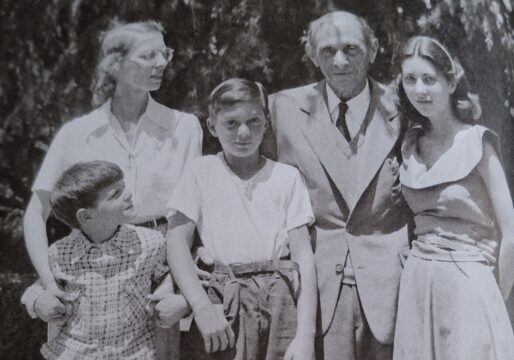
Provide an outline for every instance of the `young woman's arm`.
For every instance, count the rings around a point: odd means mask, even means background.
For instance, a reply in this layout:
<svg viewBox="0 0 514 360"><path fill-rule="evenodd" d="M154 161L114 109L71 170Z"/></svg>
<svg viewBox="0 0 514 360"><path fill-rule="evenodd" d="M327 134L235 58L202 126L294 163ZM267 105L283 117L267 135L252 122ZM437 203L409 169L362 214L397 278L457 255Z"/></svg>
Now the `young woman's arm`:
<svg viewBox="0 0 514 360"><path fill-rule="evenodd" d="M39 276L45 289L52 291L60 292L49 265L48 254L48 240L46 230L46 222L50 212L50 194L45 191L38 191L33 193L25 213L23 223L24 237L29 256L35 269Z"/></svg>
<svg viewBox="0 0 514 360"><path fill-rule="evenodd" d="M514 210L511 196L504 171L497 154L492 145L485 141L484 148L484 154L478 168L483 179L490 197L498 224L501 231L501 237L499 257L499 285L503 298L507 299L512 289L514 281Z"/></svg>
<svg viewBox="0 0 514 360"><path fill-rule="evenodd" d="M291 259L299 264L300 272L300 293L297 305L297 327L296 334L286 353L285 360L294 359L314 359L314 338L316 329L317 287L315 263L308 230L306 224L288 232L288 240L291 253Z"/></svg>
<svg viewBox="0 0 514 360"><path fill-rule="evenodd" d="M228 346L233 347L235 342L235 338L233 330L221 312L216 309L209 299L199 280L195 264L194 264L188 244L190 244L195 227L195 223L184 215L180 213L177 213L169 219L169 226L167 234L167 260L174 279L188 302L193 311L196 323L203 336L206 352L214 352L220 350L225 350Z"/></svg>

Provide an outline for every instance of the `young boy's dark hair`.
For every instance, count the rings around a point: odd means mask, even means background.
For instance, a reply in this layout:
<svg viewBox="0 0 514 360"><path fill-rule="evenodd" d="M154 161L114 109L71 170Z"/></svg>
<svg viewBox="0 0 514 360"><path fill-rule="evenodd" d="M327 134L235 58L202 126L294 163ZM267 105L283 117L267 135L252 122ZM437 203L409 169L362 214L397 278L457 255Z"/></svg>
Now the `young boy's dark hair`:
<svg viewBox="0 0 514 360"><path fill-rule="evenodd" d="M52 211L55 216L69 226L73 228L80 228L76 215L77 211L82 208L92 207L96 204L98 192L108 186L123 179L123 172L116 164L106 161L97 160L95 161L81 162L77 163L64 171L54 186L50 198L50 202Z"/></svg>
<svg viewBox="0 0 514 360"><path fill-rule="evenodd" d="M261 83L240 78L231 78L218 85L211 93L209 99L209 116L214 120L217 113L223 106L230 106L238 103L252 101L258 101L268 119L270 116L268 104L268 95L266 90Z"/></svg>

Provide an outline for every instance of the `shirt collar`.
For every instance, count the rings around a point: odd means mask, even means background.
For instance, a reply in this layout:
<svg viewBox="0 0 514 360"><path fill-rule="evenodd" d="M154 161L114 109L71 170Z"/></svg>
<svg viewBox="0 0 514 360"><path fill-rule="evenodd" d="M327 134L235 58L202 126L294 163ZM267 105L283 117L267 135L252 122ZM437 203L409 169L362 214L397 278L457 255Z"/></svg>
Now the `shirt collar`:
<svg viewBox="0 0 514 360"><path fill-rule="evenodd" d="M159 124L159 118L158 103L154 100L150 94L148 94L148 99L146 107L144 112L141 116L139 120L140 121L147 118ZM115 122L119 126L118 122L111 110L112 98L110 98L102 105L102 109L106 112L111 123Z"/></svg>
<svg viewBox="0 0 514 360"><path fill-rule="evenodd" d="M346 101L346 103L348 106L348 110L352 115L355 119L362 123L366 115L369 105L371 97L370 92L369 81L366 81L366 85L362 91L354 97ZM331 115L337 114L339 104L341 101L332 89L327 82L326 87L328 107ZM336 121L336 117L332 116L332 121L335 122Z"/></svg>
<svg viewBox="0 0 514 360"><path fill-rule="evenodd" d="M131 240L135 234L136 238L135 229L131 229L130 225L121 225L111 238L99 244L96 244L90 241L82 231L74 230L71 235L76 245L76 255L72 261L74 262L87 255L92 247L97 247L102 250L104 250L113 247L117 248L122 251L129 254L134 251Z"/></svg>
<svg viewBox="0 0 514 360"><path fill-rule="evenodd" d="M144 112L141 116L136 127L136 133L132 144L128 142L126 135L121 126L118 120L111 111L111 98L102 106L102 109L106 115L106 125L112 132L122 147L127 151L135 151L133 147L137 144L139 136L143 130L147 133L151 134L158 139L163 138L158 136L159 134L163 134L169 131L162 122L168 120L168 119L162 116L159 105L149 94L148 101ZM162 145L165 142L162 140L158 142Z"/></svg>

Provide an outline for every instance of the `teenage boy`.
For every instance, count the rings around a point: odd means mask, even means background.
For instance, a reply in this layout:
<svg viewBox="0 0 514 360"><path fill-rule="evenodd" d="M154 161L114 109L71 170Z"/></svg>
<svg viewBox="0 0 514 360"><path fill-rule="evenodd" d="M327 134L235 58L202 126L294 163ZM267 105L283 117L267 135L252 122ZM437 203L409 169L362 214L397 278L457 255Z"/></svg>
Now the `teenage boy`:
<svg viewBox="0 0 514 360"><path fill-rule="evenodd" d="M192 331L199 330L205 346L195 347L187 359L313 359L314 351L315 318L317 301L314 259L307 226L314 221L307 190L299 172L293 167L266 159L259 154L259 148L269 121L267 94L261 84L243 79L229 79L217 87L211 92L208 125L210 132L219 139L223 149L219 154L201 157L192 161L186 169L169 202L168 259L173 276L193 311L196 327ZM207 295L201 286L188 246L195 228L198 229L204 248L215 261ZM300 273L299 290L296 282Z"/></svg>

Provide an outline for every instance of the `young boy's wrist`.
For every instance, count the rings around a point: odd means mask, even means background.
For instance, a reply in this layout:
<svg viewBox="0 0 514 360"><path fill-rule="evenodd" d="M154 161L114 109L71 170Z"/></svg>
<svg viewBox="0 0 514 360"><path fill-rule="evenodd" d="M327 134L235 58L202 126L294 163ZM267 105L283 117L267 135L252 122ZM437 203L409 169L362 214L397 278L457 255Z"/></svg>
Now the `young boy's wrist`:
<svg viewBox="0 0 514 360"><path fill-rule="evenodd" d="M42 279L41 277L41 284L44 289L47 290L53 291L54 290L60 290L58 285L54 278L53 277L50 279Z"/></svg>
<svg viewBox="0 0 514 360"><path fill-rule="evenodd" d="M189 306L190 305L193 315L194 315L202 311L206 308L213 305L212 304L208 299L206 300L195 301L189 302Z"/></svg>

